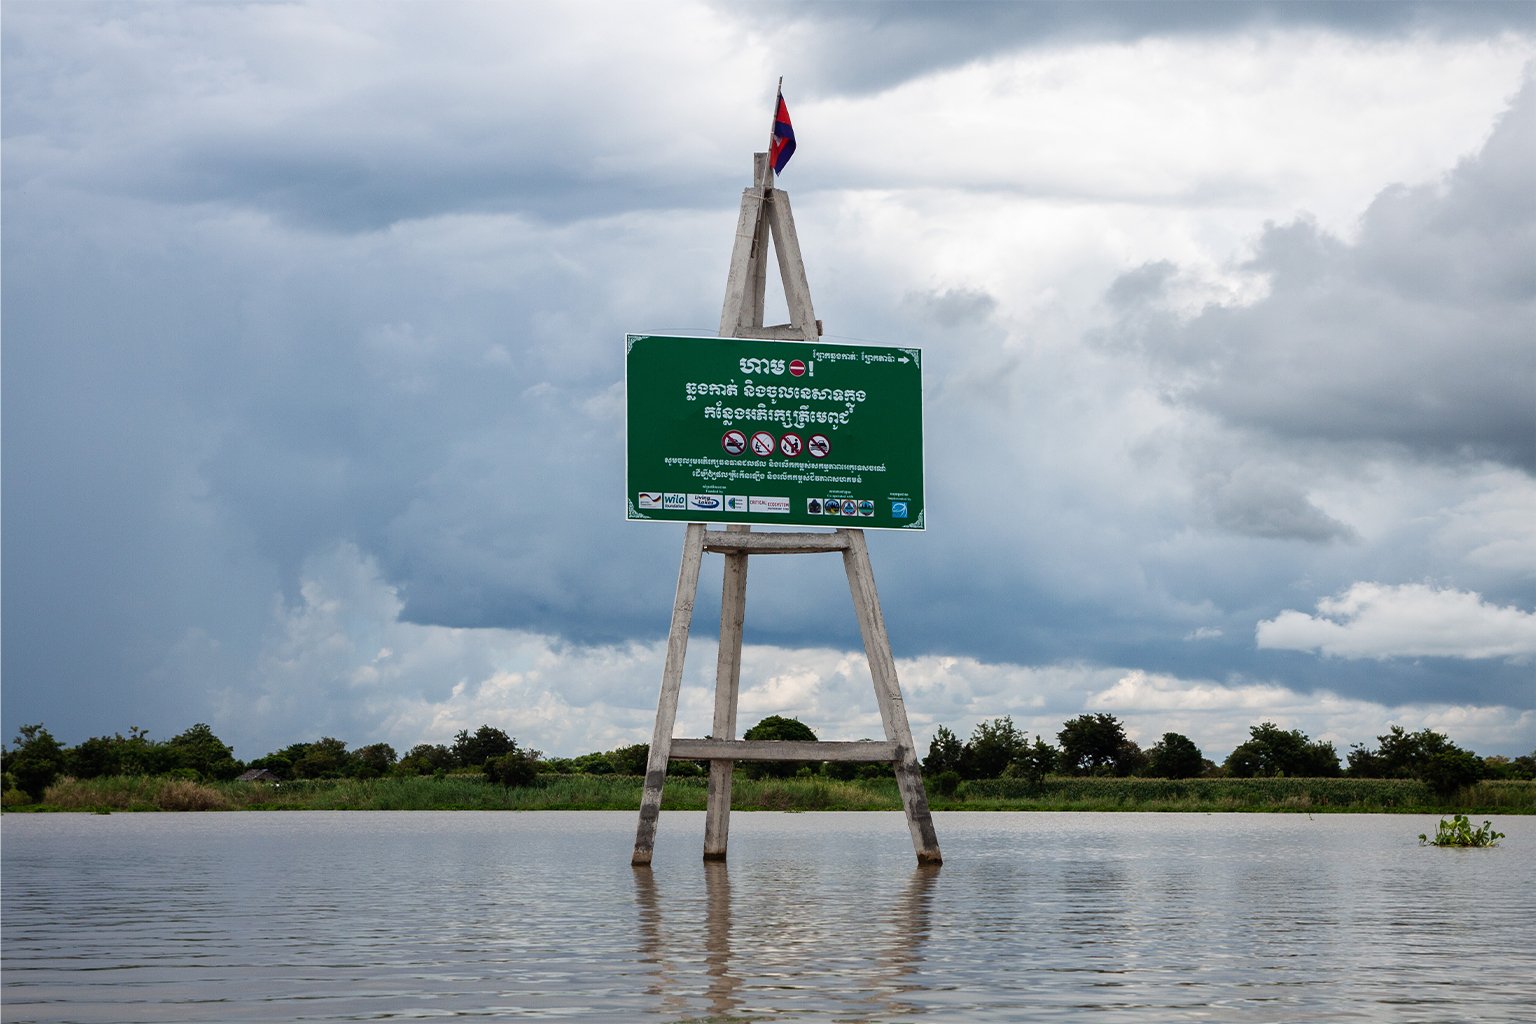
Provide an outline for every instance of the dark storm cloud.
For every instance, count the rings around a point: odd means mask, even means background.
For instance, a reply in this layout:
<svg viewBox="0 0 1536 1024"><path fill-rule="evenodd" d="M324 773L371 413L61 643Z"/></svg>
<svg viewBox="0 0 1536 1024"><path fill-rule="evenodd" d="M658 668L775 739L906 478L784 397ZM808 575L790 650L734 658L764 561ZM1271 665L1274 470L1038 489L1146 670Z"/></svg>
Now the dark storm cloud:
<svg viewBox="0 0 1536 1024"><path fill-rule="evenodd" d="M1530 343L1536 316L1536 100L1536 84L1527 81L1479 154L1466 160L1440 184L1390 187L1364 212L1356 241L1337 239L1307 219L1267 228L1248 267L1268 280L1268 295L1252 304L1212 306L1183 322L1138 305L1169 277L1167 265L1148 266L1121 278L1107 294L1111 306L1136 310L1106 342L1112 348L1135 340L1154 365L1162 367L1176 400L1211 411L1229 423L1282 438L1343 443L1390 444L1436 459L1492 459L1536 473L1536 348Z"/></svg>
<svg viewBox="0 0 1536 1024"><path fill-rule="evenodd" d="M603 85L614 72L597 67L559 89L545 88L544 66L558 55L525 53L520 60L482 51L500 38L515 53L524 33L554 19L551 10L494 4L390 5L368 9L328 6L234 5L217 10L189 4L78 5L75 21L50 15L42 5L17 4L5 39L7 177L16 184L44 174L52 186L176 205L202 204L261 213L299 226L342 232L379 230L399 221L457 214L509 213L557 223L626 211L700 207L738 184L713 157L718 138L694 129L659 135L646 132L641 93ZM407 41L423 31L441 35L445 48L411 50ZM208 51L196 59L182 59L188 38L207 38ZM379 75L377 62L391 62L393 74ZM456 59L459 50L478 54L479 60Z"/></svg>
<svg viewBox="0 0 1536 1024"><path fill-rule="evenodd" d="M372 669L382 630L441 654L374 697L418 700L428 721L459 682L513 671L470 627L538 630L563 662L580 645L664 638L676 575L679 532L621 522L622 332L633 329L712 333L747 152L697 81L726 81L722 66L692 67L692 37L668 45L606 27L572 41L566 5L6 4L4 74L6 723L42 719L75 742L91 732L154 725L160 737L205 715L211 691L226 694L231 722L252 712L258 697L303 708L308 693L335 705L327 721L362 723L361 740L387 716L358 698L353 670ZM1291 603L1305 609L1378 553L1308 492L1305 472L1264 473L1263 453L1204 457L1193 470L1202 492L1190 505L1159 462L1184 436L1145 440L1142 363L1124 357L1149 352L1167 391L1203 422L1217 414L1245 435L1361 437L1339 411L1292 393L1290 323L1334 329L1329 379L1358 399L1391 333L1417 379L1450 388L1456 365L1429 328L1435 317L1462 317L1475 341L1461 350L1498 353L1502 310L1528 311L1506 203L1529 174L1518 137L1503 129L1443 190L1406 189L1382 195L1358 243L1332 238L1306 223L1273 229L1254 266L1275 279L1270 297L1180 323L1157 303L1181 272L1160 247L1144 269L1120 279L1109 304L1133 327L1086 354L1074 308L1104 284L1107 263L1093 256L1039 271L995 238L957 239L953 222L909 194L873 201L880 211L912 214L909 234L849 214L851 192L808 189L795 197L818 307L863 340L933 340L927 437L934 528L926 537L872 536L882 594L900 656L962 653L1016 666L1079 662L1442 698L1458 674L1373 664L1371 673L1297 652L1253 650L1253 622L1282 610L1275 594L1334 557L1328 580ZM818 61L838 89L896 80L1003 50L1048 42L1218 30L1224 24L1345 22L1377 34L1454 21L1431 6L828 5L757 23L757 7L686 8L678 26L830 32L791 53ZM754 566L748 643L825 644L841 653L861 647L839 559ZM995 220L1000 192L950 182L959 224ZM1514 691L1504 666L1456 691L1494 701ZM1476 371L1461 382L1508 421L1507 400ZM526 684L590 698L596 684L562 677ZM317 719L276 716L275 739L293 742ZM718 565L710 565L695 628L710 629L704 609L718 596ZM1509 7L1465 7L1468 23L1510 21ZM963 253L967 269L926 263L933 253ZM678 68L675 81L635 85L644 75ZM1463 432L1495 451L1492 427ZM1253 348L1227 347L1227 324Z"/></svg>
<svg viewBox="0 0 1536 1024"><path fill-rule="evenodd" d="M945 329L953 329L973 326L987 321L997 311L998 303L994 296L982 289L961 287L908 296L905 304L920 316Z"/></svg>
<svg viewBox="0 0 1536 1024"><path fill-rule="evenodd" d="M1238 471L1209 476L1201 481L1201 491L1214 521L1219 527L1251 537L1271 539L1294 539L1313 543L1355 539L1355 531L1314 506L1300 488L1275 479L1273 473L1247 467Z"/></svg>
<svg viewBox="0 0 1536 1024"><path fill-rule="evenodd" d="M200 140L198 149L178 152L154 172L115 185L129 194L168 203L206 202L259 211L295 224L342 232L379 230L399 221L460 214L514 214L556 223L646 209L684 209L713 205L708 198L728 194L735 179L707 170L696 177L657 182L620 164L609 172L595 171L590 153L573 148L562 154L559 129L523 124L494 125L494 134L507 138L537 138L553 151L486 151L468 139L440 139L425 147L406 149L387 139L349 142L342 136L286 154L281 150L293 140L240 139L234 146L218 140Z"/></svg>
<svg viewBox="0 0 1536 1024"><path fill-rule="evenodd" d="M1306 2L1214 3L1203 0L1147 0L1143 2L1012 2L1005 0L986 2L821 3L806 2L730 5L725 9L737 17L755 22L760 31L795 42L787 51L796 78L823 93L867 93L889 88L907 79L1020 50L1077 44L1126 43L1149 37L1202 36L1268 28L1322 29L1378 38L1421 32L1443 37L1480 37L1507 28L1526 31L1536 28L1536 8L1525 2Z"/></svg>

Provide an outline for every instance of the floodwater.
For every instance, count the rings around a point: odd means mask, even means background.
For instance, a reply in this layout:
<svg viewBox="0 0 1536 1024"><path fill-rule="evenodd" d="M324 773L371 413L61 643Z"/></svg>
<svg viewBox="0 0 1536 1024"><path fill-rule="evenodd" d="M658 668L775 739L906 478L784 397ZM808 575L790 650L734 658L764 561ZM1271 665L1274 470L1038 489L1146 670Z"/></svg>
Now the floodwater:
<svg viewBox="0 0 1536 1024"><path fill-rule="evenodd" d="M945 865L919 870L899 813L733 814L730 864L702 864L702 813L663 812L653 868L630 868L633 813L240 812L191 814L5 815L3 825L1 1016L5 1022L290 1022L437 1019L744 1022L1069 1021L1117 1022L1536 1021L1536 817L1495 817L1507 838L1494 850L1443 850L1417 845L1438 820L1430 816L936 813Z"/></svg>

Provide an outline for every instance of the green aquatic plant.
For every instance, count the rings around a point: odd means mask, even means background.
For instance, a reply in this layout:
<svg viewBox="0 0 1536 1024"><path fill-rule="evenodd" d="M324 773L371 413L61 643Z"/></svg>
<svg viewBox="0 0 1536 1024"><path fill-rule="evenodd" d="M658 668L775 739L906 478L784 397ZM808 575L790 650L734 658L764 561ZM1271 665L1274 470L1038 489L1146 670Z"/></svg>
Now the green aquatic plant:
<svg viewBox="0 0 1536 1024"><path fill-rule="evenodd" d="M1481 826L1474 830L1465 814L1457 814L1450 821L1441 818L1436 835L1432 838L1425 834L1418 835L1421 845L1461 847L1489 847L1498 845L1497 841L1506 835L1493 830L1490 821L1485 821Z"/></svg>

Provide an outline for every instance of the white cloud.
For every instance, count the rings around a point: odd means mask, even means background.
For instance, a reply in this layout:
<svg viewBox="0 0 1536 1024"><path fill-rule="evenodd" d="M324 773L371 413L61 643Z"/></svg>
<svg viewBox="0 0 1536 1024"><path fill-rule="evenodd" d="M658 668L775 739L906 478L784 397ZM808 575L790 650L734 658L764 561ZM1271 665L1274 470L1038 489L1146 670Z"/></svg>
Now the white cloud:
<svg viewBox="0 0 1536 1024"><path fill-rule="evenodd" d="M1084 707L1091 712L1113 714L1127 724L1127 733L1146 747L1167 731L1178 732L1194 739L1208 757L1217 760L1249 737L1250 726L1269 720L1286 729L1299 729L1314 739L1332 741L1341 757L1354 742L1369 745L1393 723L1415 731L1428 728L1443 732L1455 741L1476 750L1502 749L1523 750L1536 741L1536 712L1495 705L1448 704L1439 702L1388 704L1321 691L1305 693L1275 682L1193 680L1135 670L1124 673L1113 685L1089 695Z"/></svg>
<svg viewBox="0 0 1536 1024"><path fill-rule="evenodd" d="M1103 43L1000 56L915 78L884 92L802 104L806 126L839 143L829 155L837 177L879 188L895 182L1029 195L1066 205L1109 197L1139 205L1174 203L1226 209L1292 203L1299 198L1328 224L1344 231L1383 180L1415 180L1438 172L1448 151L1459 154L1477 146L1489 116L1487 81L1508 81L1528 56L1518 43L1481 41L1431 48L1374 45L1314 31L1247 34L1215 49L1202 39L1152 37L1131 44ZM891 160L891 111L908 127L898 160ZM1361 138L1404 139L1403 147L1363 146ZM1341 94L1352 97L1347 108L1335 102Z"/></svg>
<svg viewBox="0 0 1536 1024"><path fill-rule="evenodd" d="M1477 479L1478 493L1441 512L1434 542L1453 560L1461 561L1478 571L1522 576L1527 579L1536 579L1536 479L1514 470L1494 470Z"/></svg>
<svg viewBox="0 0 1536 1024"><path fill-rule="evenodd" d="M277 607L260 663L244 686L226 694L215 728L247 758L290 743L332 734L354 746L385 740L402 752L419 742L449 742L457 731L491 723L550 755L572 755L650 740L666 640L575 648L549 636L524 631L424 626L400 621L400 596L356 546L343 544L309 560L297 601ZM911 724L921 752L940 724L966 738L978 722L1009 714L1021 730L1052 742L1064 721L1081 713L1110 713L1121 719L1131 737L1148 746L1169 730L1190 736L1215 760L1246 738L1248 727L1266 719L1335 742L1342 753L1351 742L1368 742L1392 723L1441 730L1472 748L1522 750L1536 741L1536 713L1495 706L1419 703L1390 706L1325 692L1303 693L1273 681L1187 679L1143 670L1079 664L1029 666L950 656L898 658L898 670ZM748 644L744 649L738 734L767 715L780 714L804 720L824 739L874 738L883 733L864 656L828 648ZM697 635L690 646L676 729L678 736L703 736L712 730L714 643Z"/></svg>
<svg viewBox="0 0 1536 1024"><path fill-rule="evenodd" d="M1515 607L1487 604L1478 593L1416 584L1390 586L1371 582L1357 582L1340 596L1318 600L1316 615L1289 609L1257 625L1256 636L1258 647L1310 651L1343 658L1446 657L1469 659L1522 658L1536 654L1536 614Z"/></svg>

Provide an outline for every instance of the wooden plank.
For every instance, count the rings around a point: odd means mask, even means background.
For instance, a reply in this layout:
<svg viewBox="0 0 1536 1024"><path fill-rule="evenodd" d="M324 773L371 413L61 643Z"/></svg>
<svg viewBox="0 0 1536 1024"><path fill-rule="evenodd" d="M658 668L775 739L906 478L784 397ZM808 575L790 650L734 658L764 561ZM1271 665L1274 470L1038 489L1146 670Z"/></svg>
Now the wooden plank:
<svg viewBox="0 0 1536 1024"><path fill-rule="evenodd" d="M770 229L767 219L767 214L771 201L772 187L771 183L762 186L763 201L758 205L749 266L749 284L737 321L737 335L746 330L760 327L764 324L767 284L767 252L770 241Z"/></svg>
<svg viewBox="0 0 1536 1024"><path fill-rule="evenodd" d="M805 340L806 332L799 326L792 324L784 324L761 327L748 326L739 323L735 330L734 336L744 338L764 340L793 341Z"/></svg>
<svg viewBox="0 0 1536 1024"><path fill-rule="evenodd" d="M757 532L746 534L712 531L707 532L703 547L707 552L727 554L767 554L837 552L846 550L849 542L843 530L836 533L771 533Z"/></svg>
<svg viewBox="0 0 1536 1024"><path fill-rule="evenodd" d="M764 192L761 187L744 189L733 247L720 323L719 334L724 337L734 336L743 321L751 322L753 291L757 289L754 266L754 253L759 248L758 229L763 207ZM760 316L755 322L761 324Z"/></svg>
<svg viewBox="0 0 1536 1024"><path fill-rule="evenodd" d="M688 636L696 597L703 550L704 523L690 523L686 528L656 719L648 759L632 865L650 865L675 722Z"/></svg>
<svg viewBox="0 0 1536 1024"><path fill-rule="evenodd" d="M894 767L916 855L919 864L940 864L942 859L915 752L889 640L879 602L863 530L847 530L851 546L844 553L844 561L886 735L901 751L901 759Z"/></svg>
<svg viewBox="0 0 1536 1024"><path fill-rule="evenodd" d="M767 214L791 322L795 326L801 330L800 338L810 341L818 340L819 332L788 195L780 189L767 194Z"/></svg>
<svg viewBox="0 0 1536 1024"><path fill-rule="evenodd" d="M728 741L735 737L741 665L742 637L745 609L748 556L743 553L726 554L722 587L720 643L718 648L712 735ZM723 860L727 854L733 763L730 759L713 759L711 763L708 783L704 854L704 860ZM730 525L725 532L735 536L747 536L751 528L745 525Z"/></svg>
<svg viewBox="0 0 1536 1024"><path fill-rule="evenodd" d="M805 741L733 740L709 738L674 738L671 744L671 759L676 760L789 761L812 762L826 761L876 763L887 763L899 761L904 753L897 744L886 741Z"/></svg>

